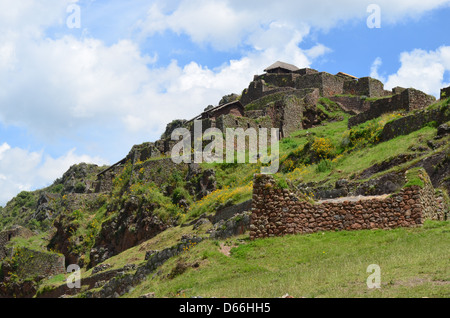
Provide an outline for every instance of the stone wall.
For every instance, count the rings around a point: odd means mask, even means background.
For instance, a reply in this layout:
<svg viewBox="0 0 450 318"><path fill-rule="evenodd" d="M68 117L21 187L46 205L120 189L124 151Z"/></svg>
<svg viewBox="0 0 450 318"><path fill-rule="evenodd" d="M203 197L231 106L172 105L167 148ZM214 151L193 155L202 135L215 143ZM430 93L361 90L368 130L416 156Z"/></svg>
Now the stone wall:
<svg viewBox="0 0 450 318"><path fill-rule="evenodd" d="M243 108L237 105L233 107L227 107L221 108L221 109L214 112L212 112L212 117L216 119L217 121L217 118L223 115L227 115L229 114L235 116L243 116Z"/></svg>
<svg viewBox="0 0 450 318"><path fill-rule="evenodd" d="M34 236L33 232L26 228L20 226L16 226L8 230L0 232L0 261L6 257L9 256L10 252L6 247L7 243L11 241L14 237L19 237L28 238Z"/></svg>
<svg viewBox="0 0 450 318"><path fill-rule="evenodd" d="M244 106L256 100L269 95L274 94L280 92L291 91L295 89L291 87L280 87L276 88L267 86L264 80L255 81L251 82L248 88L243 91L240 100L243 106Z"/></svg>
<svg viewBox="0 0 450 318"><path fill-rule="evenodd" d="M353 95L371 97L383 97L387 95L393 93L384 90L384 86L382 82L376 79L369 77L364 77L356 80L346 81L344 83L344 94L348 94Z"/></svg>
<svg viewBox="0 0 450 318"><path fill-rule="evenodd" d="M263 116L255 118L247 117L236 117L232 115L223 115L216 120L215 127L219 129L224 133L226 132L226 128L242 128L245 130L249 128L255 128L258 132L258 128L265 128L269 129L273 127L271 119L269 116Z"/></svg>
<svg viewBox="0 0 450 318"><path fill-rule="evenodd" d="M408 111L426 108L428 106L437 100L433 97L413 88L409 88L398 94L391 97L383 98L372 101L369 110L349 118L348 124L349 128L380 116L385 113L402 110Z"/></svg>
<svg viewBox="0 0 450 318"><path fill-rule="evenodd" d="M329 97L330 100L334 102L339 103L344 111L351 113L355 115L369 110L370 108L370 102L365 99L360 97L361 96L332 96L334 97Z"/></svg>
<svg viewBox="0 0 450 318"><path fill-rule="evenodd" d="M279 128L280 130L281 137L288 136L295 131L303 128L303 114L307 105L312 106L317 105L320 96L319 89L313 88L307 89L298 89L269 95L259 99L247 105L244 118L253 118L257 121L262 121L270 126L261 125L261 128ZM270 123L266 122L266 118L270 118Z"/></svg>
<svg viewBox="0 0 450 318"><path fill-rule="evenodd" d="M249 211L251 210L252 200L248 200L248 201L228 207L222 209L218 211L214 215L210 217L210 221L214 224L222 220L227 220L234 216L235 215L241 213L245 211Z"/></svg>
<svg viewBox="0 0 450 318"><path fill-rule="evenodd" d="M418 112L401 118L387 123L384 127L380 139L382 141L386 141L394 138L401 135L407 135L424 127L427 123L434 122L438 125L445 123L450 120L450 111L446 111L442 109L432 109L430 110L423 110Z"/></svg>
<svg viewBox="0 0 450 318"><path fill-rule="evenodd" d="M254 81L264 81L265 85L267 85L269 89L270 88L275 86L276 87L295 87L295 82L296 78L300 76L299 74L291 73L285 73L283 74L266 74L258 76L255 76Z"/></svg>
<svg viewBox="0 0 450 318"><path fill-rule="evenodd" d="M13 271L17 276L23 279L32 278L40 276L47 277L65 273L65 257L59 254L47 252L42 252L33 250L23 247L14 248L13 254L15 266L14 265ZM4 273L5 276L8 276L8 273ZM5 265L2 270L5 270ZM10 269L7 270L9 273Z"/></svg>
<svg viewBox="0 0 450 318"><path fill-rule="evenodd" d="M313 74L318 73L318 71L314 69L308 68L302 68L304 69L300 69L293 72L293 73L303 75Z"/></svg>
<svg viewBox="0 0 450 318"><path fill-rule="evenodd" d="M324 72L319 72L321 73L308 74L297 78L295 87L298 89L313 88L318 88L321 97L330 97L336 95L343 94L344 90L344 84L345 80L343 78Z"/></svg>
<svg viewBox="0 0 450 318"><path fill-rule="evenodd" d="M365 229L390 229L398 227L410 227L422 225L424 218L437 219L443 219L444 215L437 215L436 200L433 200L434 194L433 188L428 179L425 187L413 186L402 189L401 191L390 196L383 196L368 198L327 200L320 203L302 200L287 189L279 189L271 175L255 175L254 182L252 212L250 231L250 238L252 239L290 234L311 233L321 231L356 230Z"/></svg>
<svg viewBox="0 0 450 318"><path fill-rule="evenodd" d="M280 129L281 137L286 137L295 131L303 128L302 121L303 123L303 113L305 109L305 105L304 101L300 98L295 96L288 96L279 101L275 102L274 107L272 114L273 118L274 126Z"/></svg>
<svg viewBox="0 0 450 318"><path fill-rule="evenodd" d="M133 146L126 158L126 161L135 162L140 161L144 161L150 158L157 157L161 156L161 152L155 144L151 142L147 142L142 144Z"/></svg>

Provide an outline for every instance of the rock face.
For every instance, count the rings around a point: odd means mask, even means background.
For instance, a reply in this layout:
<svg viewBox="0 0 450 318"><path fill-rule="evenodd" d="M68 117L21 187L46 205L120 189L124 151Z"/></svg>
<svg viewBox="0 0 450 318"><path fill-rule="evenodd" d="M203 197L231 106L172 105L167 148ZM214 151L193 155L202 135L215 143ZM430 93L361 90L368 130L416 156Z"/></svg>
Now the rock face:
<svg viewBox="0 0 450 318"><path fill-rule="evenodd" d="M233 94L226 95L222 97L222 98L219 102L219 106L222 105L230 103L235 101L239 99L240 96L236 94L233 93Z"/></svg>
<svg viewBox="0 0 450 318"><path fill-rule="evenodd" d="M49 249L58 251L65 256L67 264L75 264L84 265L80 263L80 259L81 255L75 251L72 251L70 242L71 232L75 232L77 230L77 226L73 223L74 219L73 217L66 215L62 215L54 221L54 226L56 230L48 246Z"/></svg>
<svg viewBox="0 0 450 318"><path fill-rule="evenodd" d="M440 94L440 99L442 100L446 98L449 98L450 96L450 86L446 88L442 88Z"/></svg>
<svg viewBox="0 0 450 318"><path fill-rule="evenodd" d="M225 239L234 236L240 235L245 233L249 229L251 216L251 212L244 212L238 214L227 220L221 220L215 224L213 229L210 235L210 238L215 239Z"/></svg>
<svg viewBox="0 0 450 318"><path fill-rule="evenodd" d="M74 193L87 193L94 192L94 181L89 180L91 176L95 175L101 171L105 167L100 167L96 165L92 164L81 163L76 165L71 166L68 171L63 174L62 178L56 180L53 185L55 186L61 184L63 187L62 192L67 194Z"/></svg>
<svg viewBox="0 0 450 318"><path fill-rule="evenodd" d="M213 169L209 169L203 170L200 168L198 164L194 163L189 165L188 172L186 178L188 181L187 187L190 193L198 200L211 193L217 188L215 173Z"/></svg>
<svg viewBox="0 0 450 318"><path fill-rule="evenodd" d="M177 120L173 120L171 123L167 124L165 131L162 135L160 139L163 140L167 139L171 139L171 135L174 130L176 129L184 126L186 122L186 120L182 120L178 119Z"/></svg>
<svg viewBox="0 0 450 318"><path fill-rule="evenodd" d="M117 254L157 235L171 226L170 222L164 222L157 217L153 212L157 205L150 204L143 204L137 196L131 196L123 205L117 216L103 223L102 228L95 243L90 255L91 257L89 267L92 267Z"/></svg>

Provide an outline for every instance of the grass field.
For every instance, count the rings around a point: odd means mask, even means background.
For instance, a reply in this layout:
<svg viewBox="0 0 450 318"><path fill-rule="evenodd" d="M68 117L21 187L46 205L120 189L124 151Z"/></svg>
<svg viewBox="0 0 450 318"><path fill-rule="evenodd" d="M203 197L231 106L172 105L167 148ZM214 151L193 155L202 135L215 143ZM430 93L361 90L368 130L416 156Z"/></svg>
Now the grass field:
<svg viewBox="0 0 450 318"><path fill-rule="evenodd" d="M149 292L155 292L156 297L190 297L194 296L242 298L251 297L273 298L288 294L294 297L318 298L323 297L450 297L450 222L427 221L423 227L415 228L400 228L392 230L374 230L331 232L302 235L294 235L249 241L247 235L231 239L225 242L232 249L229 257L221 252L222 242L207 240L167 262L156 277L150 277L124 297L136 297ZM367 288L367 279L373 272L367 273L367 267L372 264L378 264L381 269L381 289L371 289Z"/></svg>

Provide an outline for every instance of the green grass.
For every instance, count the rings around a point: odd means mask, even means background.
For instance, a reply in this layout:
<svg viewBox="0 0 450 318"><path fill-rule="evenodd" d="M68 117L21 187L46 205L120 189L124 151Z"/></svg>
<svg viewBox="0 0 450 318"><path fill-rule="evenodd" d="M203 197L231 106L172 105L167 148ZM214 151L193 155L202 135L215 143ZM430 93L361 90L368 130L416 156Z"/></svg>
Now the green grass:
<svg viewBox="0 0 450 318"><path fill-rule="evenodd" d="M231 239L227 243L238 245L231 250L231 257L227 257L219 251L219 241L204 241L194 248L168 261L161 269L161 274L155 278L149 278L125 297L136 297L149 292L155 292L157 297L250 297L265 298L280 297L287 293L296 297L450 297L450 269L449 265L450 247L450 222L427 221L422 228L402 228L391 230L368 230L348 232L330 232L305 235L293 235L249 241L243 237ZM370 274L365 271L370 264L378 264L381 268L381 289L368 289L366 282ZM178 264L199 265L194 268L189 267L186 272L170 280L167 276Z"/></svg>
<svg viewBox="0 0 450 318"><path fill-rule="evenodd" d="M435 134L436 129L429 127L424 128L405 136L400 136L388 141L347 153L342 154L342 156L333 161L333 167L331 171L326 170L321 173L317 168L317 164L305 167L302 176L301 182L315 182L326 181L333 184L339 179L344 178L348 178L370 167L375 164L380 163L389 158L402 154L412 152L408 149L412 146L420 144L423 139L423 144ZM395 167L391 169L397 169Z"/></svg>
<svg viewBox="0 0 450 318"><path fill-rule="evenodd" d="M8 246L14 246L14 248L24 247L37 251L47 252L47 248L46 247L48 243L48 233L42 233L37 235L36 235L29 238L17 237L12 238L10 242L9 241Z"/></svg>
<svg viewBox="0 0 450 318"><path fill-rule="evenodd" d="M417 186L423 188L425 184L424 185L424 181L421 176L424 170L420 167L416 167L416 168L411 169L406 172L406 177L408 181L407 182L404 187Z"/></svg>

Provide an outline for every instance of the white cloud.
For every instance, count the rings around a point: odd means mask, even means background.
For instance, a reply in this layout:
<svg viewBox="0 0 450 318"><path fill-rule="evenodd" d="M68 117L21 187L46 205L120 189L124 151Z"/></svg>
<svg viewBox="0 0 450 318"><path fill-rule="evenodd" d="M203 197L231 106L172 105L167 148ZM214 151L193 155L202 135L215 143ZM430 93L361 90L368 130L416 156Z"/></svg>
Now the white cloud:
<svg viewBox="0 0 450 318"><path fill-rule="evenodd" d="M413 87L435 96L439 98L440 92L440 88L447 87L450 83L445 82L444 75L446 71L450 71L450 46L443 46L433 51L428 51L417 49L410 52L405 52L401 53L400 58L401 65L397 72L388 76L385 80L385 87L388 89L398 86L405 87ZM381 59L377 58L374 62L371 75L377 76L378 68L381 64Z"/></svg>
<svg viewBox="0 0 450 318"><path fill-rule="evenodd" d="M375 78L383 82L387 81L386 80L383 76L378 73L378 71L382 64L382 59L379 57L377 57L372 64L370 71L370 77Z"/></svg>
<svg viewBox="0 0 450 318"><path fill-rule="evenodd" d="M49 140L56 138L73 138L82 131L116 127L117 132L139 133L143 136L157 138L156 132L161 132L167 123L175 117L191 118L208 105L217 103L222 96L231 92L240 93L248 84L254 74L261 73L265 67L280 59L304 67L309 66L312 60L327 52L327 48L320 44L308 50L299 49L299 45L309 29L305 27L301 32L289 25L275 23L250 41L259 49L246 54L239 60L233 60L215 69L209 69L196 62L192 62L182 67L175 61L166 67L158 68L149 67L155 57L143 56L136 44L128 40L123 40L109 47L99 40L90 38L78 39L68 35L58 39L31 40L27 38L5 37L0 52L6 52L8 63L0 64L0 102L3 106L0 112L0 121L6 124L26 126L33 134ZM270 39L278 39L277 46L271 46L263 34L268 34Z"/></svg>
<svg viewBox="0 0 450 318"><path fill-rule="evenodd" d="M269 26L274 24L287 24L299 31L306 26L323 29L327 29L352 20L362 20L361 27L367 27L365 22L368 17L367 9L373 0L352 0L334 1L327 0L305 1L291 1L245 0L182 0L176 7L172 3L170 7L162 1L156 1L150 8L146 19L137 24L144 34L152 35L156 32L162 32L166 30L186 34L197 44L210 44L217 49L227 50L256 37L260 37L261 32L269 38L275 39L275 44L278 39L271 36L270 32L262 32ZM381 15L382 23L392 24L403 21L408 18L418 18L426 12L449 4L449 0L431 0L427 1L419 0L379 0L375 3L381 8Z"/></svg>
<svg viewBox="0 0 450 318"><path fill-rule="evenodd" d="M0 30L8 29L8 33L22 36L26 34L28 36L39 37L43 35L43 32L46 27L65 24L66 10L69 3L77 3L79 0L60 0L56 1L52 0L0 0Z"/></svg>
<svg viewBox="0 0 450 318"><path fill-rule="evenodd" d="M50 185L73 165L83 162L102 165L108 163L100 157L93 157L86 155L76 155L76 148L69 151L61 157L55 158L44 154L43 151L39 152L31 152L24 149L11 147L9 144L5 143L0 148L0 189L3 189L0 193L0 205L4 205L17 194L22 191L30 191L42 187Z"/></svg>

